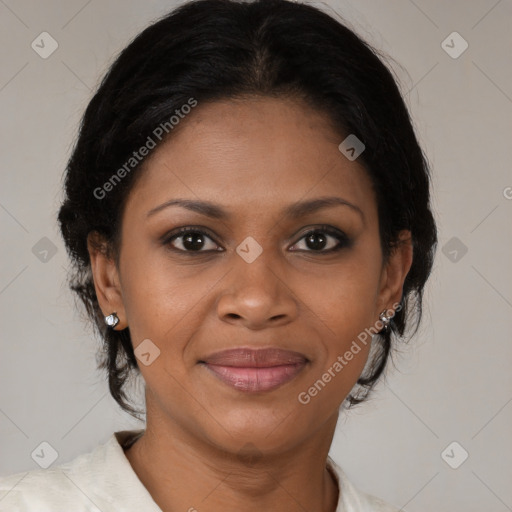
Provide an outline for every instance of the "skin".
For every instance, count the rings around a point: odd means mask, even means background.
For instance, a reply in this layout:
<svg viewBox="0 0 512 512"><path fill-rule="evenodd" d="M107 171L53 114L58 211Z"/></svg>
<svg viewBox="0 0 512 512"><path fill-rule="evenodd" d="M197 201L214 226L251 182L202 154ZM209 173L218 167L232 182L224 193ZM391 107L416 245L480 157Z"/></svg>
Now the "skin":
<svg viewBox="0 0 512 512"><path fill-rule="evenodd" d="M377 205L369 177L359 162L346 159L337 147L344 138L331 127L326 116L298 100L252 97L241 100L199 104L167 141L154 150L130 194L122 218L120 268L91 242L97 235L89 235L89 248L97 297L104 315L117 311L120 321L115 330L130 328L134 349L147 338L159 348L161 354L148 366L138 363L146 385L147 426L145 435L125 453L134 470L162 511L239 511L335 511L339 489L325 465L341 405L358 378L368 357L369 343L305 406L296 399L300 392L307 391L366 328L376 325L380 312L401 300L403 283L412 262L410 231L401 232L402 242L384 265L379 238ZM205 355L235 346L276 347L302 352L310 361L295 379L270 392L249 394L230 388L197 363ZM147 217L149 210L177 197L219 203L229 214L222 221L175 205ZM290 219L281 213L289 204L327 196L341 197L362 211L341 204ZM331 254L324 252L339 242L321 230L327 238L325 248L315 249L303 235L323 223L341 230L354 242ZM203 227L210 231L198 252L184 245L183 236L165 244L159 239L181 226ZM236 253L237 246L249 235L263 248L262 254L249 264Z"/></svg>

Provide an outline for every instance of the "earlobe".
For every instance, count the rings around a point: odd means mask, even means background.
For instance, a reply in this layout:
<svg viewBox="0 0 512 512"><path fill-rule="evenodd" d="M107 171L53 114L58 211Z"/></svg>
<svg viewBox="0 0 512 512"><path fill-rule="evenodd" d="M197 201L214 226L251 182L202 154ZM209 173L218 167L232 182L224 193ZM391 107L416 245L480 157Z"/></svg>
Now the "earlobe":
<svg viewBox="0 0 512 512"><path fill-rule="evenodd" d="M109 256L105 239L98 232L94 231L89 233L87 240L87 245L91 263L91 267L97 299L104 316L107 317L115 312L120 321L111 327L121 331L126 327L126 319L117 267L113 258Z"/></svg>

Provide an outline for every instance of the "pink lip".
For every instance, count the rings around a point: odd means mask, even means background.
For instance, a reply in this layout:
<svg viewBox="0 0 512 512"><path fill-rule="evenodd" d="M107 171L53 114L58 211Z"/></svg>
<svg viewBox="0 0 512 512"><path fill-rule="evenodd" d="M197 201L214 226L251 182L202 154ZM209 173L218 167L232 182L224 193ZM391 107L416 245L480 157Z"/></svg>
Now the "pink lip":
<svg viewBox="0 0 512 512"><path fill-rule="evenodd" d="M240 391L253 392L269 391L274 389L293 379L303 368L306 364L306 360L301 363L267 367L244 367L226 366L204 363L204 366L225 383Z"/></svg>
<svg viewBox="0 0 512 512"><path fill-rule="evenodd" d="M291 380L304 368L309 360L301 353L275 348L254 349L246 348L227 349L213 354L198 362L202 364L211 372L222 381L240 391L253 392L268 391L273 390Z"/></svg>

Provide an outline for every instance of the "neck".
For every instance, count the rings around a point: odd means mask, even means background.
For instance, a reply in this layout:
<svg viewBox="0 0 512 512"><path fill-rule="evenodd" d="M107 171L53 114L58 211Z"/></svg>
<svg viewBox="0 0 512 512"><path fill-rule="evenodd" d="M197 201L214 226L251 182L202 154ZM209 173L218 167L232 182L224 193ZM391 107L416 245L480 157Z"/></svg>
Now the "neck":
<svg viewBox="0 0 512 512"><path fill-rule="evenodd" d="M316 510L324 512L336 512L339 490L334 475L327 469L326 462L337 420L336 416L325 424L314 439L285 450L269 450L265 455L248 442L238 453L234 453L194 436L174 423L154 424L148 421L145 432L125 453L136 474L163 512L173 512L178 510L220 512L239 511L254 512L264 510L268 512Z"/></svg>

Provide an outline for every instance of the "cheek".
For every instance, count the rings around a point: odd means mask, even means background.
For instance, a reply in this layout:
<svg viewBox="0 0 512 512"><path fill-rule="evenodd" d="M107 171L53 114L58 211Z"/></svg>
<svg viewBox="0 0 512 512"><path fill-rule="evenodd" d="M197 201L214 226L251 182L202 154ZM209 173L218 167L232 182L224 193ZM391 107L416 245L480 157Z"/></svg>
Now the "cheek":
<svg viewBox="0 0 512 512"><path fill-rule="evenodd" d="M128 322L134 345L143 339L149 338L155 341L159 347L163 347L164 338L190 311L197 300L189 285L183 286L183 280L179 275L179 269L171 267L162 256L157 253L140 249L127 251L123 255L122 267L123 277L122 283L124 303Z"/></svg>
<svg viewBox="0 0 512 512"><path fill-rule="evenodd" d="M375 262L365 260L364 256L354 253L344 264L328 269L320 281L315 279L316 283L312 283L310 279L304 280L302 287L301 296L306 304L323 322L333 333L344 339L350 336L355 336L375 321L373 317L379 282L379 270Z"/></svg>
<svg viewBox="0 0 512 512"><path fill-rule="evenodd" d="M136 250L125 252L123 265L123 299L133 345L135 350L143 340L149 339L154 343L160 352L159 358L149 367L139 366L145 379L151 381L153 375L159 368L162 372L164 367L172 370L172 375L185 377L185 368L192 360L189 351L190 340L194 337L213 310L215 294L215 285L225 272L212 269L200 272L197 267L176 264L160 250L135 246Z"/></svg>
<svg viewBox="0 0 512 512"><path fill-rule="evenodd" d="M307 307L303 309L306 315L312 313L310 321L316 324L322 338L324 347L324 356L320 357L317 370L320 379L334 382L330 389L336 389L336 396L348 393L361 373L367 360L372 340L372 327L375 323L375 303L377 295L380 273L380 259L368 257L358 251L345 261L344 265L329 268L328 278L322 279L317 286L308 286L308 281L302 284L301 296Z"/></svg>
<svg viewBox="0 0 512 512"><path fill-rule="evenodd" d="M299 396L300 400L312 401L318 396L313 407L319 415L326 413L339 404L348 394L360 376L367 361L372 341L372 334L369 330L373 322L372 313L372 302L374 298L374 287L370 285L371 279L364 285L359 275L352 273L344 279L331 280L323 292L318 289L314 294L309 294L308 303L313 311L311 322L315 323L321 336L322 350L317 350L317 359L313 363L313 373L307 388L303 389L304 394Z"/></svg>

